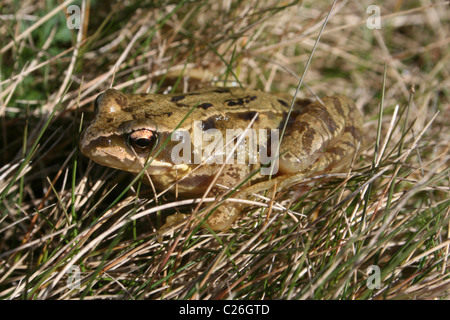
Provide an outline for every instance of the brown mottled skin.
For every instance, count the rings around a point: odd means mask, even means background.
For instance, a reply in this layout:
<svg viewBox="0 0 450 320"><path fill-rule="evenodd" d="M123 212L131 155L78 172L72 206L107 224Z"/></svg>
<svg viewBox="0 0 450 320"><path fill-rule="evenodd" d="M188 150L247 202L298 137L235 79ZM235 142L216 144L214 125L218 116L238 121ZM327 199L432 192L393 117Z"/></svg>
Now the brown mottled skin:
<svg viewBox="0 0 450 320"><path fill-rule="evenodd" d="M183 94L124 94L111 88L98 96L95 103L96 117L84 132L80 142L80 148L83 154L100 164L135 173L141 172L150 151L150 158L157 153L159 148L171 135L177 126L179 131L192 135L194 131L194 121L201 121L201 130L211 132L215 129L225 137L227 129L245 129L254 118L253 129L282 129L290 106L290 101L264 92L238 88L210 88L204 90ZM283 181L295 181L313 174L335 170L348 165L354 154L361 139L362 118L358 110L350 100L341 96L333 96L311 103L298 100L294 106L286 131L280 146L280 156L279 168L276 178L280 185L287 185ZM221 164L175 164L171 157L171 151L181 141L169 141L162 151L156 156L146 171L157 188L161 190L177 184L177 193L189 196L202 196L221 167ZM248 149L243 150L237 149L236 154L245 153L246 164L226 164L208 196L217 195L224 192L223 186L231 188L236 186L247 178L251 172L259 168L259 161L255 164L249 164ZM226 204L220 207L208 218L207 223L213 230L226 230L239 216L240 206ZM261 182L266 176L256 175L249 183L259 182L256 188L247 188L235 193L232 197L239 197L251 190L258 190L264 188L266 182ZM190 111L189 117L183 120ZM206 150L203 144L201 151Z"/></svg>

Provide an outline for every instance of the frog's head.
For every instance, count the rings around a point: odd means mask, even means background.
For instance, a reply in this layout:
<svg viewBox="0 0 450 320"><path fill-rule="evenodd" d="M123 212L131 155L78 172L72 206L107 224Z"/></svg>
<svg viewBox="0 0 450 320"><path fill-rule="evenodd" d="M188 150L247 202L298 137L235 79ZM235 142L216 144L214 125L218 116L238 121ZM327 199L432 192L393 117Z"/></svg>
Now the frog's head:
<svg viewBox="0 0 450 320"><path fill-rule="evenodd" d="M139 102L132 99L127 95L113 89L109 89L95 98L95 117L91 124L86 128L81 137L79 146L82 153L99 164L126 171L136 173L141 171L146 162L156 154L159 145L172 133L162 125L160 130L158 124L141 107ZM150 174L158 174L173 170L176 166L170 161L170 155L165 152L159 152L146 171ZM179 170L184 168L176 168Z"/></svg>

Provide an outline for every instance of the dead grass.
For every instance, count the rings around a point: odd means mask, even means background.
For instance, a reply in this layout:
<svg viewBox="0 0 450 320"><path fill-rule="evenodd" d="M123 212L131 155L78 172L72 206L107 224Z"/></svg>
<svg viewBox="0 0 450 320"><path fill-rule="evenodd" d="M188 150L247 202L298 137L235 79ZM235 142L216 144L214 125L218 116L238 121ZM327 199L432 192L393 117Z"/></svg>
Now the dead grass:
<svg viewBox="0 0 450 320"><path fill-rule="evenodd" d="M137 183L130 188L131 176L87 161L76 149L80 130L92 115L91 103L98 93L111 86L129 92L155 92L169 89L188 90L201 86L240 83L248 87L293 94L330 7L327 1L280 2L272 1L242 1L152 2L130 1L128 5L100 3L86 7L85 29L67 29L64 11L47 6L48 1L24 1L17 3L0 1L0 113L1 117L0 214L0 298L5 299L394 299L443 299L449 296L449 125L449 71L450 59L449 6L445 1L398 1L381 4L381 30L366 27L366 9L373 1L338 1L305 74L300 96L343 94L353 98L364 113L364 142L350 174L346 172L327 182L313 178L313 188L301 197L294 187L272 199L254 199L259 202L247 210L231 230L215 234L199 227L195 221L157 234L166 214L193 208L167 197L155 205L147 188ZM380 287L374 288L368 267L379 266ZM58 6L65 9L70 0Z"/></svg>

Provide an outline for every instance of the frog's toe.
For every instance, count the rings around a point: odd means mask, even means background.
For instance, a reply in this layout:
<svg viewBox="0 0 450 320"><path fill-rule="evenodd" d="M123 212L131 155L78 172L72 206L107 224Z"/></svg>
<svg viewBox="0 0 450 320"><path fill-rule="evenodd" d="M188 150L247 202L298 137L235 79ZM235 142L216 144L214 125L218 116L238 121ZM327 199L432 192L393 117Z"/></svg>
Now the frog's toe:
<svg viewBox="0 0 450 320"><path fill-rule="evenodd" d="M239 216L241 206L221 206L216 209L207 219L206 223L212 230L217 231L225 231L230 228L232 224Z"/></svg>
<svg viewBox="0 0 450 320"><path fill-rule="evenodd" d="M174 214L167 217L166 220L165 224L159 229L162 230L163 230L171 228L183 220L188 218L189 216L188 214L176 213L178 214Z"/></svg>

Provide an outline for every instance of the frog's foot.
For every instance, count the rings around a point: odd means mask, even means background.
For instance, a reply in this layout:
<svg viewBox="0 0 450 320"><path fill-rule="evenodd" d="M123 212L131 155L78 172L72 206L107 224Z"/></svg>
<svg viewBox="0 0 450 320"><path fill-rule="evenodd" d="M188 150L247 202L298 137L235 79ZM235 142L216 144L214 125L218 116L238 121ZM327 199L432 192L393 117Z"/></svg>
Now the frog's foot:
<svg viewBox="0 0 450 320"><path fill-rule="evenodd" d="M187 214L177 213L167 217L166 220L165 224L161 227L159 231L165 231L168 229L172 228L180 222L188 218L189 218L190 215Z"/></svg>
<svg viewBox="0 0 450 320"><path fill-rule="evenodd" d="M203 227L211 229L215 231L224 231L230 228L232 224L239 216L241 206L223 204L214 210L209 216L203 226ZM174 227L182 221L189 218L190 214L177 213L172 215L168 216L165 223L159 230L159 232L163 232Z"/></svg>
<svg viewBox="0 0 450 320"><path fill-rule="evenodd" d="M215 231L225 231L230 228L233 222L238 218L242 208L242 206L234 204L228 204L224 203L213 211L209 216L206 221L206 225L210 228Z"/></svg>

